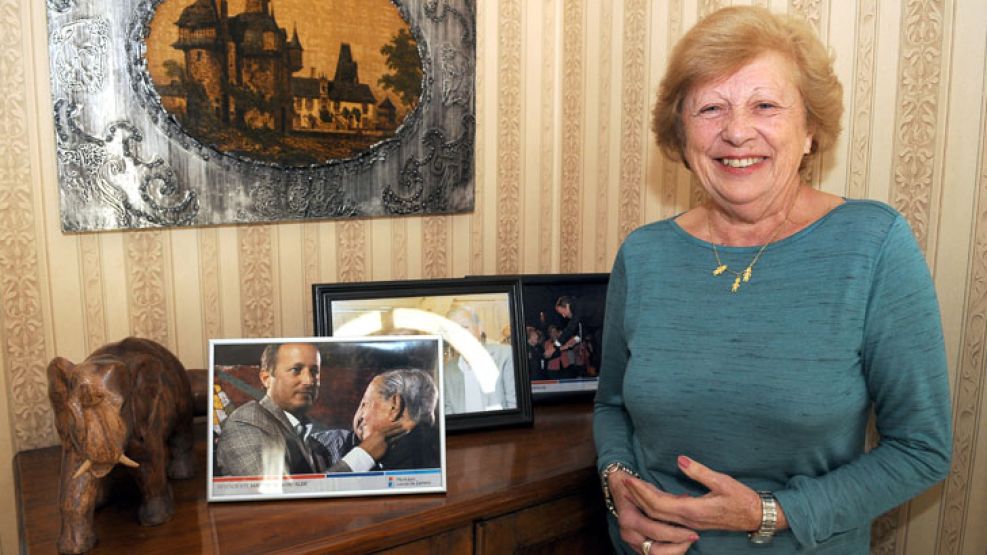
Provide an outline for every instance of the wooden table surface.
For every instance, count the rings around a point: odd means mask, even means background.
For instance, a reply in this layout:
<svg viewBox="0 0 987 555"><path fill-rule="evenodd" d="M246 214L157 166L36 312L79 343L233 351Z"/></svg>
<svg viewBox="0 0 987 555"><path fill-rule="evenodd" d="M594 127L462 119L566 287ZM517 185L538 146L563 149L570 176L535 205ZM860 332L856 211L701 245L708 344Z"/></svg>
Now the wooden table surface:
<svg viewBox="0 0 987 555"><path fill-rule="evenodd" d="M581 489L596 481L589 402L536 406L534 427L453 434L447 438L447 493L366 497L209 503L205 499L205 420L197 419L201 433L196 445L200 471L194 479L173 482L177 513L172 520L158 527L141 527L136 520L136 500L119 500L96 512L95 527L99 541L93 553L139 553L143 555L185 553L211 554L365 552L391 547L460 527L474 520L511 512L554 498L560 491ZM17 453L14 461L22 545L27 553L54 553L59 526L58 501L59 446Z"/></svg>

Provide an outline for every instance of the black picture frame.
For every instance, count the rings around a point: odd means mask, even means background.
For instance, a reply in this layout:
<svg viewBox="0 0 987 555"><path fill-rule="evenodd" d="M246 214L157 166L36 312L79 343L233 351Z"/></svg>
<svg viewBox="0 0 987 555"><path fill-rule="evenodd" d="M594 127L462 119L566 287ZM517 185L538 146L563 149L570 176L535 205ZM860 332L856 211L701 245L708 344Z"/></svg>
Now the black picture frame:
<svg viewBox="0 0 987 555"><path fill-rule="evenodd" d="M601 338L610 273L579 273L575 274L527 274L517 276L521 284L522 304L522 318L525 328L525 347L527 367L532 388L532 397L535 402L592 399L597 388L602 343ZM545 345L549 340L548 326L565 326L574 319L563 318L555 309L556 303L563 296L571 298L576 318L581 324L580 341L567 350L556 349L556 357L532 354L532 347L528 340L531 327L542 332L541 351L547 352ZM533 367L539 358L545 363L542 367ZM559 367L550 370L548 364Z"/></svg>
<svg viewBox="0 0 987 555"><path fill-rule="evenodd" d="M446 347L443 382L447 431L454 432L531 424L533 419L530 390L522 337L523 328L520 303L520 281L515 277L496 276L477 279L448 279L312 284L315 335L324 336L362 336L378 334L423 333L442 335ZM469 311L477 331L485 333L485 338L477 338L463 327L445 317L451 308ZM496 371L481 373L483 384L471 379L470 368L492 368ZM503 337L510 351L497 345ZM512 371L506 372L508 361ZM464 363L469 358L474 364ZM481 410L471 410L485 405Z"/></svg>
<svg viewBox="0 0 987 555"><path fill-rule="evenodd" d="M426 493L444 493L447 481L444 420L441 402L442 340L438 335L357 337L210 339L207 459L207 498L209 502ZM394 416L409 426L390 440L381 458L361 461L357 447L374 426L396 421ZM377 394L385 381L397 390L403 404L432 407L411 420L410 411L397 413ZM303 416L287 414L282 403L294 404L301 392L295 379L314 379L315 386ZM312 346L320 353L318 370L293 379L290 366L295 360L305 365L307 346ZM285 368L272 376L265 373L261 357L267 347L277 345L275 364ZM291 418L304 417L310 423L301 444L291 429ZM265 430L265 437L279 437L282 444L254 444L256 428ZM258 452L266 453L258 460L253 455ZM224 445L223 436L233 434ZM274 385L271 380L289 380Z"/></svg>

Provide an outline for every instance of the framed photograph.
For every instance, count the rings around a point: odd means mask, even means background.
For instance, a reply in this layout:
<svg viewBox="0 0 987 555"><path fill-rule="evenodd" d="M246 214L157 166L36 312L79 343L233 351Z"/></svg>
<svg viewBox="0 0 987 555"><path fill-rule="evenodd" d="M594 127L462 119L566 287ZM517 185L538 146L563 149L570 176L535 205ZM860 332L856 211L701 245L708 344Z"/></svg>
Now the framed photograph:
<svg viewBox="0 0 987 555"><path fill-rule="evenodd" d="M569 397L590 398L596 392L600 362L601 338L609 273L589 273L591 274L519 275L522 292L522 312L525 329L525 350L533 398L537 401Z"/></svg>
<svg viewBox="0 0 987 555"><path fill-rule="evenodd" d="M209 381L212 393L209 404L207 500L212 501L403 494L446 491L445 423L442 408L442 340L440 336L407 335L352 338L223 339L210 341Z"/></svg>
<svg viewBox="0 0 987 555"><path fill-rule="evenodd" d="M469 280L457 279L325 284L313 284L313 300L316 334L343 338L401 334L438 334L444 339L444 358L443 397L447 431L460 431L502 426L531 424L532 418L530 390L523 348L523 330L519 302L519 281L515 278L489 277Z"/></svg>

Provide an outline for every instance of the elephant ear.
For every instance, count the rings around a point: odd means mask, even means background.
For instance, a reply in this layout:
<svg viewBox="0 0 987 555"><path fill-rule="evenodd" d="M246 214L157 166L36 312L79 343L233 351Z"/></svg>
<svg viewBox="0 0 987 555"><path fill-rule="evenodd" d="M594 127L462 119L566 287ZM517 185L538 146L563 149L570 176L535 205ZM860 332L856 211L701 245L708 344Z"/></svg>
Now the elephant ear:
<svg viewBox="0 0 987 555"><path fill-rule="evenodd" d="M89 357L78 371L79 375L76 379L76 390L70 402L80 402L84 433L79 434L85 439L80 442L80 455L91 463L91 473L98 478L108 473L117 462L124 450L130 427L122 415L122 409L130 393L126 388L130 382L127 365L115 356ZM117 388L124 387L122 391Z"/></svg>
<svg viewBox="0 0 987 555"><path fill-rule="evenodd" d="M129 409L133 412L135 425L144 427L158 425L158 419L164 415L157 414L157 407L170 405L170 401L163 398L170 393L163 385L162 380L165 373L162 361L159 357L147 354L139 354L132 357L128 362L131 374L132 384L132 393Z"/></svg>
<svg viewBox="0 0 987 555"><path fill-rule="evenodd" d="M134 389L137 378L136 372L140 370L135 368L134 361L135 355L123 355L123 356L108 358L106 362L101 366L104 373L104 382L107 389L119 395L124 404L137 394Z"/></svg>
<svg viewBox="0 0 987 555"><path fill-rule="evenodd" d="M71 432L74 425L81 424L81 421L77 420L78 407L74 406L70 398L72 377L77 367L70 361L61 357L55 357L49 364L47 369L48 383L48 394L50 402L55 414L55 425L63 445L72 440Z"/></svg>

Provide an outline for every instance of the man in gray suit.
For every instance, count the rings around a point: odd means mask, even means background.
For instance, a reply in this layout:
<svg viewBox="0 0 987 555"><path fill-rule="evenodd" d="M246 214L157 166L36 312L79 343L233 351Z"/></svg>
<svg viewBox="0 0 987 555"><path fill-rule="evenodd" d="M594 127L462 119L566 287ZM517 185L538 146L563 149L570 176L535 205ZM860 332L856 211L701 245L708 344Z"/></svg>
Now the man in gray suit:
<svg viewBox="0 0 987 555"><path fill-rule="evenodd" d="M483 391L477 372L461 353L445 365L444 384L444 414L455 414L517 408L513 356L511 346L486 341L482 323L478 313L470 307L455 304L447 313L446 318L463 328L480 342L485 350L476 354L483 359L476 362L486 362L488 368L495 373L495 385L493 391Z"/></svg>
<svg viewBox="0 0 987 555"><path fill-rule="evenodd" d="M251 401L237 408L224 422L216 450L216 465L219 476L271 476L329 472L368 471L387 450L386 430L364 437L362 442L342 457L333 454L311 436L319 427L306 417L319 394L321 355L315 345L307 343L287 343L267 346L262 355L259 375L267 394L259 401Z"/></svg>

